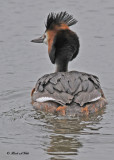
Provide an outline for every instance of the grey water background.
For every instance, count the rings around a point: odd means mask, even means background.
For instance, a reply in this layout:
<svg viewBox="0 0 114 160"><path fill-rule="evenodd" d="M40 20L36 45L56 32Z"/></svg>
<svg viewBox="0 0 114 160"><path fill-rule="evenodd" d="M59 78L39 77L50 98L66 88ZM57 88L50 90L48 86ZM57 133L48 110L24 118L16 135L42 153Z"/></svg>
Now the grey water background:
<svg viewBox="0 0 114 160"><path fill-rule="evenodd" d="M114 0L64 0L46 0L48 1L40 0L0 0L0 160L48 160L87 160L91 159L110 160L114 160L114 62ZM47 51L47 46L43 44L34 44L30 42L33 38L36 38L44 33L46 17L52 11L57 12L66 11L74 16L78 20L77 24L71 27L78 35L80 39L80 51L78 57L70 63L69 70L77 70L97 75L99 78L106 97L109 103L105 110L104 110L98 115L80 119L76 118L66 118L49 115L45 115L42 113L38 113L35 111L30 103L30 93L38 78L47 73L54 72L54 68L49 59ZM23 152L29 152L28 156L27 154L18 155ZM12 152L19 153L13 156Z"/></svg>

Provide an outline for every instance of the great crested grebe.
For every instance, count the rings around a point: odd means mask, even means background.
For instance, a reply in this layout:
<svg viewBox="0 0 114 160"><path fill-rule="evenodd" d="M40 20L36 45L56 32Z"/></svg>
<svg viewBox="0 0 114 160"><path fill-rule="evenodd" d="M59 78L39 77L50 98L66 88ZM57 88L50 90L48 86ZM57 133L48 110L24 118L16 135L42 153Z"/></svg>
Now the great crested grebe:
<svg viewBox="0 0 114 160"><path fill-rule="evenodd" d="M35 88L34 87L31 93L32 103L32 104L35 108L41 111L63 115L75 116L79 115L88 115L95 112L99 111L102 108L107 104L106 100L100 85L98 77L97 77L93 75L76 71L72 71L68 72L68 65L69 61L72 61L77 55L79 51L79 39L76 33L70 30L69 26L74 25L77 21L70 15L66 12L61 12L57 14L54 13L50 13L47 18L46 26L46 30L42 37L32 40L32 42L39 43L46 43L48 46L48 52L50 59L53 64L56 64L56 71L55 73L47 74L40 78L37 82Z"/></svg>

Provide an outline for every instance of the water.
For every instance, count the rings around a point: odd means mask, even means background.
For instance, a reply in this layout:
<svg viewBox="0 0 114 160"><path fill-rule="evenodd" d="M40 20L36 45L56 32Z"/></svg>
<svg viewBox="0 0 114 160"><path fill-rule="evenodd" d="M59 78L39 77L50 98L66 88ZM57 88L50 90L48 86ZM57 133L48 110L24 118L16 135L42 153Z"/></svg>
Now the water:
<svg viewBox="0 0 114 160"><path fill-rule="evenodd" d="M0 0L0 78L0 159L5 160L21 160L30 159L39 160L37 159L46 160L86 160L91 159L113 160L114 154L114 84L114 52L114 1L100 0L90 1L92 0L81 0L83 1L75 0L63 0L59 1L51 0L43 1L45 0L4 0L6 1ZM57 12L66 10L72 14L78 21L77 25L72 26L72 30L76 31L80 39L80 52L76 60L71 63L69 69L72 70L77 70L94 74L99 77L106 97L107 97L109 103L107 107L100 113L91 117L82 119L72 118L67 119L62 117L58 117L50 115L46 115L36 112L30 103L30 93L38 78L47 73L50 73L54 71L54 66L50 62L47 51L47 46L40 44L34 44L29 41L41 35L45 29L44 23L49 12L53 11Z"/></svg>

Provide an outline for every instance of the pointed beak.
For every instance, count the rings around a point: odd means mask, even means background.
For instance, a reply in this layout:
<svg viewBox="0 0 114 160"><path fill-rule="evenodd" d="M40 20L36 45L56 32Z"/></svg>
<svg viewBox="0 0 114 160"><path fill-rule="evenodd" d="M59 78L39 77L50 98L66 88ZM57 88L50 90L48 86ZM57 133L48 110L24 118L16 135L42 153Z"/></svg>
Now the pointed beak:
<svg viewBox="0 0 114 160"><path fill-rule="evenodd" d="M31 42L38 43L43 43L45 38L45 33L44 35L36 39L32 40L31 41Z"/></svg>

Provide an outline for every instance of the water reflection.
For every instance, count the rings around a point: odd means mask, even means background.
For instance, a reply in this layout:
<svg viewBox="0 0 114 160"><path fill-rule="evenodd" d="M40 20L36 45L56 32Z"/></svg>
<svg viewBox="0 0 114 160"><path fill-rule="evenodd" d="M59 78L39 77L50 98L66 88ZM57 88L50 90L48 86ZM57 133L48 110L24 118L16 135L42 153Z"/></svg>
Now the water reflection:
<svg viewBox="0 0 114 160"><path fill-rule="evenodd" d="M102 115L104 114L104 110L101 111L90 117L75 118L71 118L57 117L45 116L41 118L45 118L46 122L45 120L46 125L45 126L48 131L52 133L50 135L49 137L50 141L49 146L48 144L44 150L48 153L47 154L52 156L51 159L51 160L60 159L70 159L71 157L72 160L76 158L75 156L78 154L79 148L83 147L83 143L80 140L80 136L83 135L95 134L99 134L98 131L101 127L97 127L96 129L96 124L99 124L102 119ZM42 145L45 146L45 144ZM36 117L35 118L36 120Z"/></svg>
<svg viewBox="0 0 114 160"><path fill-rule="evenodd" d="M53 155L67 155L65 154L70 155L76 155L78 151L77 148L81 147L83 145L76 139L71 137L67 137L62 135L52 135L51 137L50 135L51 143L50 141L50 146L47 150L48 154Z"/></svg>

